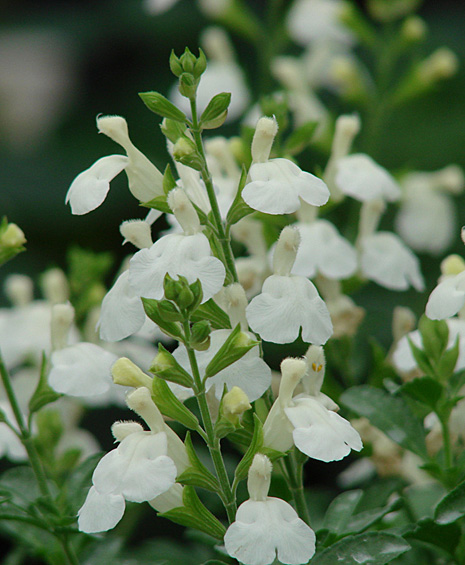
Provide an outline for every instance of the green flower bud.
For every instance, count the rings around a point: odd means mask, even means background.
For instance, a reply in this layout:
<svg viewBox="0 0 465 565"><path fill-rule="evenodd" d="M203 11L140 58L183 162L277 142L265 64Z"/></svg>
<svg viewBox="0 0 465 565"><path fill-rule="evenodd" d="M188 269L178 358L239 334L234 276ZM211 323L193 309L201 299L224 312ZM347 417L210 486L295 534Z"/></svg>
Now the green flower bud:
<svg viewBox="0 0 465 565"><path fill-rule="evenodd" d="M150 368L150 372L161 378L181 385L187 387L191 387L193 382L190 374L181 366L170 352L164 348L162 344L159 344L159 352L154 359Z"/></svg>
<svg viewBox="0 0 465 565"><path fill-rule="evenodd" d="M191 346L200 351L208 349L210 344L210 340L211 326L209 320L202 320L193 324L191 331L191 338L190 342Z"/></svg>
<svg viewBox="0 0 465 565"><path fill-rule="evenodd" d="M175 160L180 162L185 165L190 167L196 170L201 170L203 165L203 160L198 151L196 146L194 142L185 136L177 140L173 147L173 156Z"/></svg>
<svg viewBox="0 0 465 565"><path fill-rule="evenodd" d="M182 74L183 70L181 62L181 60L175 55L174 50L172 50L170 55L169 62L170 68L173 74L177 77L178 77Z"/></svg>
<svg viewBox="0 0 465 565"><path fill-rule="evenodd" d="M190 99L194 99L196 94L198 84L198 80L194 79L193 75L188 73L183 73L179 78L179 92L184 96Z"/></svg>
<svg viewBox="0 0 465 565"><path fill-rule="evenodd" d="M162 300L158 302L157 307L162 318L170 322L174 322L183 321L184 317L176 305L172 302L168 300Z"/></svg>
<svg viewBox="0 0 465 565"><path fill-rule="evenodd" d="M187 46L182 56L180 58L180 62L182 66L184 72L187 73L193 74L196 62L197 62L197 58L192 53L189 49Z"/></svg>
<svg viewBox="0 0 465 565"><path fill-rule="evenodd" d="M178 121L165 118L162 122L160 126L162 132L165 137L174 144L182 137L185 136L186 126L185 124Z"/></svg>
<svg viewBox="0 0 465 565"><path fill-rule="evenodd" d="M197 79L205 72L207 65L207 60L205 55L203 51L199 47L199 56L196 61L194 65L193 74L196 79Z"/></svg>

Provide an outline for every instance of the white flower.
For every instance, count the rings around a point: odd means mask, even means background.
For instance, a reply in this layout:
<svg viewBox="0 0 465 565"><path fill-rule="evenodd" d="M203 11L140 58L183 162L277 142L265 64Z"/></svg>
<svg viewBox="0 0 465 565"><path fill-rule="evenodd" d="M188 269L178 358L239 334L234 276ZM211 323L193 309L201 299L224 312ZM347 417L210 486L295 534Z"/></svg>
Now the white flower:
<svg viewBox="0 0 465 565"><path fill-rule="evenodd" d="M285 214L295 212L300 206L300 199L314 206L322 206L329 200L329 191L325 183L317 177L300 169L296 164L287 159L278 158L262 162L253 163L249 170L249 174L251 181L246 184L242 192L242 197L247 204L254 209L269 214Z"/></svg>
<svg viewBox="0 0 465 565"><path fill-rule="evenodd" d="M129 270L125 270L118 278L111 289L107 293L102 302L100 317L98 324L101 339L108 341L119 341L131 335L140 330L144 323L146 318L140 295L135 292L131 287L129 283Z"/></svg>
<svg viewBox="0 0 465 565"><path fill-rule="evenodd" d="M311 278L320 273L326 277L333 279L345 279L354 274L357 268L357 253L351 244L339 234L333 224L323 219L308 223L299 222L293 225L299 229L301 240L292 272L293 274Z"/></svg>
<svg viewBox="0 0 465 565"><path fill-rule="evenodd" d="M257 346L248 351L245 355L206 381L207 390L214 386L215 396L221 400L225 383L229 391L235 386L239 387L244 391L251 403L261 397L271 384L271 370L261 357ZM210 337L210 346L207 350L195 352L201 379L205 374L205 369L224 343L232 330L225 329L211 332ZM187 352L184 346L180 345L173 354L177 361L185 368L190 367Z"/></svg>
<svg viewBox="0 0 465 565"><path fill-rule="evenodd" d="M419 260L401 240L398 236L389 232L378 232L361 238L359 243L361 251L361 270L364 276L389 289L396 290L406 290L411 285L419 291L424 290L424 283L419 264Z"/></svg>
<svg viewBox="0 0 465 565"><path fill-rule="evenodd" d="M436 287L432 292L428 300L426 307L426 315L431 319L435 320L449 318L455 315L461 310L465 303L465 270L454 276L445 277Z"/></svg>
<svg viewBox="0 0 465 565"><path fill-rule="evenodd" d="M144 0L143 6L146 11L151 15L158 15L163 13L167 11L173 7L176 4L178 0Z"/></svg>
<svg viewBox="0 0 465 565"><path fill-rule="evenodd" d="M298 0L292 4L287 17L287 27L291 38L301 45L305 46L311 43L316 44L323 41L332 41L338 43L349 44L353 43L354 38L349 29L345 28L340 19L341 14L344 8L344 2L340 0Z"/></svg>
<svg viewBox="0 0 465 565"><path fill-rule="evenodd" d="M329 313L324 302L320 297L317 290L311 281L303 277L290 275L290 276L271 275L264 282L261 294L253 298L247 309L247 319L253 331L258 333L264 340L276 343L290 343L296 340L301 329L302 338L306 343L323 344L328 340L332 333L332 325Z"/></svg>
<svg viewBox="0 0 465 565"><path fill-rule="evenodd" d="M189 284L199 279L202 285L203 295L203 301L208 300L221 289L225 276L225 270L221 261L211 255L210 245L206 236L200 232L192 235L172 234L161 237L151 248L139 250L130 261L129 278L130 285L138 295L147 298L161 299L163 295L163 280L167 273L172 277L185 276Z"/></svg>
<svg viewBox="0 0 465 565"><path fill-rule="evenodd" d="M111 372L111 366L118 359L115 355L94 344L83 342L54 351L51 356L51 368L48 379L50 385L55 391L72 396L93 396L102 394L108 391L112 385Z"/></svg>
<svg viewBox="0 0 465 565"><path fill-rule="evenodd" d="M280 499L268 496L271 471L271 464L265 455L256 454L249 470L248 488L250 499L241 504L237 511L235 520L228 528L224 540L227 553L245 565L270 565L277 558L281 564L298 565L308 562L315 552L315 535L312 529L300 519L294 509L286 502Z"/></svg>
<svg viewBox="0 0 465 565"><path fill-rule="evenodd" d="M85 214L99 207L105 199L110 187L110 181L124 169L126 171L130 192L142 202L146 202L158 196L163 194L162 182L163 176L153 164L134 146L129 137L126 120L119 116L104 116L97 119L97 126L100 132L104 133L124 148L127 153L127 157L123 155L112 155L101 158L88 169L79 174L72 183L66 195L66 203L70 203L72 213L79 215Z"/></svg>
<svg viewBox="0 0 465 565"><path fill-rule="evenodd" d="M345 194L361 201L375 200L382 199L391 202L399 199L401 195L401 188L388 171L380 166L370 156L363 154L353 154L340 158L336 164L336 169L335 182L339 189Z"/></svg>

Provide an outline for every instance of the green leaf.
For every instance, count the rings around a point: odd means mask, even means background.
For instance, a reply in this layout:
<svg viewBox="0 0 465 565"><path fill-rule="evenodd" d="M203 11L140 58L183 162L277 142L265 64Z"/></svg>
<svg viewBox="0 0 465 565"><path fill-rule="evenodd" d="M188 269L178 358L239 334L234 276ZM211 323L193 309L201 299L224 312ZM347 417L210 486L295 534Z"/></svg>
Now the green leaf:
<svg viewBox="0 0 465 565"><path fill-rule="evenodd" d="M384 565L388 563L411 548L410 544L400 537L389 533L379 532L370 532L344 538L321 552L316 554L312 560L310 565L361 565Z"/></svg>
<svg viewBox="0 0 465 565"><path fill-rule="evenodd" d="M355 533L360 533L380 521L386 515L402 507L403 503L402 499L398 498L385 507L359 512L353 515L347 525L346 532Z"/></svg>
<svg viewBox="0 0 465 565"><path fill-rule="evenodd" d="M159 515L182 525L200 530L222 541L227 530L216 517L203 505L193 487L189 486L185 486L183 492L183 502L184 506L173 509Z"/></svg>
<svg viewBox="0 0 465 565"><path fill-rule="evenodd" d="M205 370L205 378L209 378L212 377L222 370L235 362L241 358L250 350L258 345L258 342L250 338L250 336L246 333L241 331L240 324L238 324L229 335L221 347L208 364Z"/></svg>
<svg viewBox="0 0 465 565"><path fill-rule="evenodd" d="M444 352L437 363L436 368L438 376L442 382L448 382L456 367L459 354L459 336L457 335L454 345L449 349Z"/></svg>
<svg viewBox="0 0 465 565"><path fill-rule="evenodd" d="M40 494L34 474L30 466L20 465L9 469L2 474L0 478L0 495L8 497L11 502L20 506L27 506L39 498Z"/></svg>
<svg viewBox="0 0 465 565"><path fill-rule="evenodd" d="M455 523L443 525L438 524L430 519L426 519L420 521L416 526L413 531L404 534L404 538L411 540L416 540L439 547L454 556L455 550L460 540L461 533L461 529L459 525Z"/></svg>
<svg viewBox="0 0 465 565"><path fill-rule="evenodd" d="M408 342L413 356L419 368L427 375L431 376L435 376L435 372L433 367L426 353L421 349L415 345L411 339L407 335Z"/></svg>
<svg viewBox="0 0 465 565"><path fill-rule="evenodd" d="M308 121L302 125L297 128L287 139L285 144L284 153L286 154L295 155L301 152L306 146L310 144L314 133L319 123L318 121Z"/></svg>
<svg viewBox="0 0 465 565"><path fill-rule="evenodd" d="M425 433L421 424L415 416L406 402L401 398L395 397L384 391L367 385L353 387L342 394L339 400L348 408L360 416L365 416L372 424L383 432L396 443L418 455L424 460L428 458L425 441Z"/></svg>
<svg viewBox="0 0 465 565"><path fill-rule="evenodd" d="M246 452L235 470L235 480L236 482L244 479L247 475L250 466L256 453L261 451L263 444L263 425L259 418L254 413L254 421L255 425L252 440Z"/></svg>
<svg viewBox="0 0 465 565"><path fill-rule="evenodd" d="M235 197L228 211L226 220L228 225L233 225L245 216L249 215L255 211L246 204L241 195L247 180L248 171L243 165L237 192Z"/></svg>
<svg viewBox="0 0 465 565"><path fill-rule="evenodd" d="M231 98L231 94L223 92L214 96L210 101L200 117L200 126L204 129L213 129L221 126L224 122L227 116L227 112Z"/></svg>
<svg viewBox="0 0 465 565"><path fill-rule="evenodd" d="M161 94L154 91L149 92L139 93L140 97L149 110L163 117L180 122L185 123L187 119L184 113L179 109L165 97Z"/></svg>
<svg viewBox="0 0 465 565"><path fill-rule="evenodd" d="M435 510L434 518L436 522L441 525L450 524L456 521L465 515L465 481L460 484L439 502Z"/></svg>
<svg viewBox="0 0 465 565"><path fill-rule="evenodd" d="M63 395L57 393L48 385L47 376L47 360L45 354L43 354L41 364L39 380L32 396L29 401L29 405L28 405L30 414L37 412L42 407L55 401Z"/></svg>
<svg viewBox="0 0 465 565"><path fill-rule="evenodd" d="M187 433L184 441L191 466L180 475L177 478L177 482L186 485L198 486L214 492L220 492L220 487L218 481L201 462L194 449L189 431Z"/></svg>
<svg viewBox="0 0 465 565"><path fill-rule="evenodd" d="M177 184L172 172L170 164L167 164L167 165L164 172L163 179L163 189L166 196L167 196L170 191L174 188L176 188Z"/></svg>
<svg viewBox="0 0 465 565"><path fill-rule="evenodd" d="M195 322L203 320L209 320L213 329L231 329L231 323L228 314L220 307L215 303L213 299L210 299L199 306L191 316L191 320Z"/></svg>
<svg viewBox="0 0 465 565"><path fill-rule="evenodd" d="M216 560L209 560L203 563L202 565L228 565L226 562L218 560L214 559Z"/></svg>
<svg viewBox="0 0 465 565"><path fill-rule="evenodd" d="M439 360L446 348L448 343L449 330L447 324L444 320L431 320L426 315L422 315L419 321L418 326L421 335L424 351L429 358L435 361Z"/></svg>
<svg viewBox="0 0 465 565"><path fill-rule="evenodd" d="M343 493L336 497L331 503L325 515L323 524L323 528L339 534L345 534L347 525L359 502L363 494L363 490L351 490Z"/></svg>
<svg viewBox="0 0 465 565"><path fill-rule="evenodd" d="M161 315L157 306L158 302L157 300L153 299L142 298L142 301L145 312L150 319L158 325L163 332L179 341L184 342L184 337L181 328L178 323L173 322L169 322L163 319Z"/></svg>
<svg viewBox="0 0 465 565"><path fill-rule="evenodd" d="M149 201L142 203L143 206L154 209L159 210L164 213L172 214L172 211L167 202L167 195L162 195L156 197Z"/></svg>
<svg viewBox="0 0 465 565"><path fill-rule="evenodd" d="M159 342L158 347L159 353L154 359L149 370L159 378L176 383L188 388L192 387L193 383L193 379L189 373L183 368L169 351Z"/></svg>
<svg viewBox="0 0 465 565"><path fill-rule="evenodd" d="M429 407L434 410L443 393L443 386L435 380L430 377L419 377L405 383L400 389L403 393L417 401L428 406Z"/></svg>
<svg viewBox="0 0 465 565"><path fill-rule="evenodd" d="M154 376L152 384L152 395L155 403L161 412L179 422L189 429L196 430L199 428L199 423L196 417L174 394L164 380Z"/></svg>

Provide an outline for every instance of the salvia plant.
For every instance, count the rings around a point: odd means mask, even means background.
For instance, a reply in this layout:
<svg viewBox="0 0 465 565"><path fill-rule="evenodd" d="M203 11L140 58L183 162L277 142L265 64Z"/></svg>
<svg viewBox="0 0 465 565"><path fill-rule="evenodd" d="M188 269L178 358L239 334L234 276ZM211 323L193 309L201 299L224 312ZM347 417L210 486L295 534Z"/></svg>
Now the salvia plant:
<svg viewBox="0 0 465 565"><path fill-rule="evenodd" d="M391 291L426 290L416 251L443 255L457 233L452 196L464 188L461 168L447 164L439 171L390 173L369 156L387 115L456 72L457 58L444 47L419 59L416 49L426 35L425 23L413 13L418 1L369 1L370 20L352 4L333 0L298 0L286 6L271 1L266 23L237 1L201 2L201 6L219 26L205 30L205 50L172 53L168 64L178 83L169 99L155 90L139 94L148 111L155 112L167 145L166 168L161 172L131 141L124 117L100 114L96 128L124 150L101 158L74 179L65 197L73 214L86 214L103 204L113 178L125 171L132 196L146 209L146 218L124 220L119 229L131 249L109 291L105 287L112 260L106 255L71 249L68 272L53 268L41 276L43 299L33 299L33 283L27 276L9 276L4 288L13 306L0 312L2 394L0 452L9 462L0 480L0 529L14 543L5 563L25 563L31 557L49 564L106 563L293 565L412 564L465 563L464 351L465 261L455 254L441 262L441 275L418 322L410 309L398 306L393 312L392 345L388 351L372 340L365 364L354 364L354 348L366 311L351 295L372 283ZM257 50L262 85L275 81L272 93L257 100L249 94L225 29L241 33ZM130 408L111 428L115 449L102 454L93 435L79 426L84 412L112 405ZM319 498L306 464L310 458L324 465L343 460L332 497ZM24 249L25 235L5 218L0 226L0 261L5 262ZM396 202L395 232L378 228L384 212ZM182 526L173 540L153 539L168 520ZM244 116L235 137L220 136L224 121ZM125 543L142 524L152 539L139 545ZM300 56L284 55L289 39L306 48ZM155 13L168 8L167 2L151 1L145 7ZM317 95L323 88L333 93L325 105ZM337 115L341 101L354 112ZM360 135L363 152L352 149Z"/></svg>

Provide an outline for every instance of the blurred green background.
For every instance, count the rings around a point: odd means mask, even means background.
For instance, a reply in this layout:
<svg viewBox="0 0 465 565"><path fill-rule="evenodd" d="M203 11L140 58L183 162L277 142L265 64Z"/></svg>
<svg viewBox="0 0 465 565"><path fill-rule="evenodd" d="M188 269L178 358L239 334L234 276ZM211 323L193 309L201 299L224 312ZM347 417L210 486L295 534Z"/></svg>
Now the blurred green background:
<svg viewBox="0 0 465 565"><path fill-rule="evenodd" d="M197 49L200 30L208 23L193 1L183 0L163 15L153 17L144 12L142 0L41 0L18 0L0 3L1 26L0 31L0 213L21 226L28 240L27 251L3 268L0 283L9 272L37 273L52 265L66 266L66 250L71 243L99 251L111 250L117 255L124 255L118 227L122 220L145 215L127 190L124 175L117 176L105 204L84 217L72 216L64 200L69 185L76 175L102 156L122 152L120 147L104 136L96 135L95 118L99 113L123 115L127 118L134 143L163 171L168 159L156 116L148 111L137 96L138 91L156 90L166 94L173 81L168 68L168 56L173 47L179 54L187 44L192 49ZM412 169L433 170L454 162L465 167L465 102L465 73L463 69L465 58L465 3L428 0L423 3L419 13L427 23L430 34L421 51L425 55L444 44L457 53L461 63L460 73L442 84L435 92L413 102L391 117L384 130L373 158L392 170ZM233 42L246 67L253 93L255 62L247 44L233 35ZM437 275L437 262L427 261L425 266L429 287ZM460 222L465 223L462 199L458 199ZM253 6L260 13L264 3L257 1ZM228 127L228 134L236 133L235 125ZM373 296L374 303L378 298L377 288ZM455 250L461 252L458 241ZM417 304L424 305L424 297Z"/></svg>

